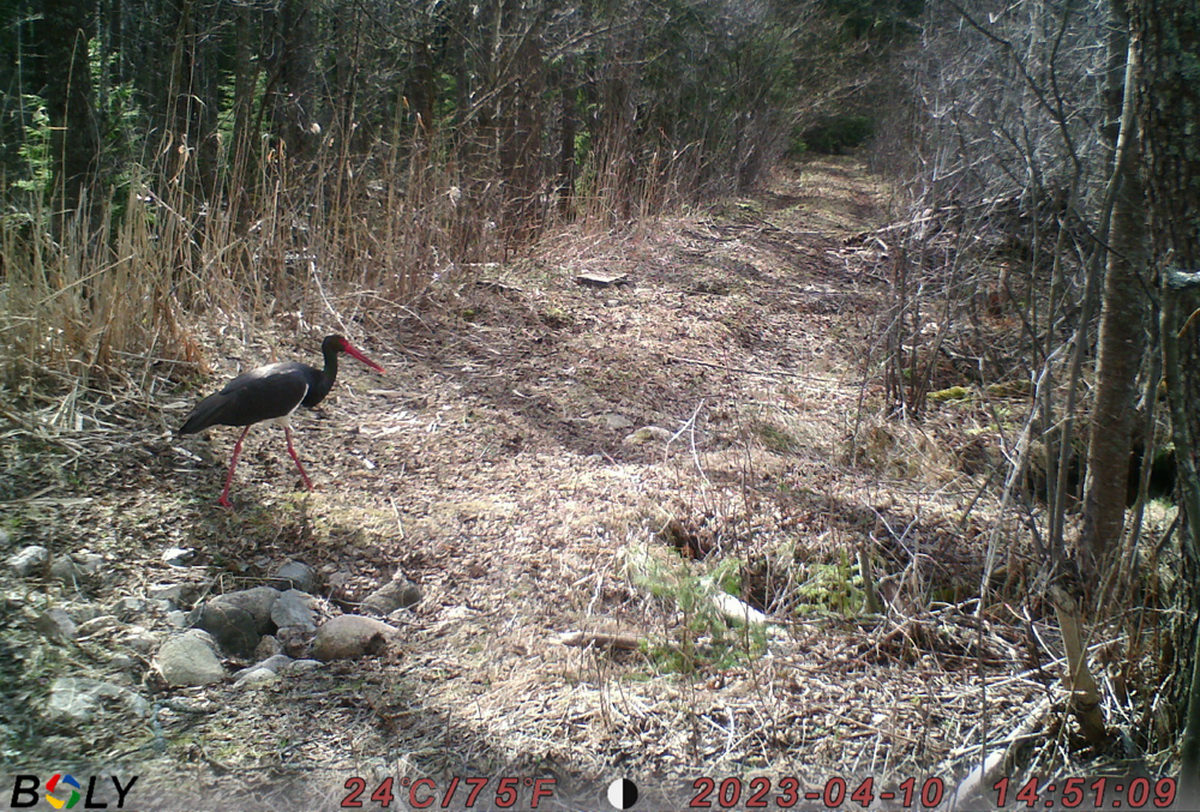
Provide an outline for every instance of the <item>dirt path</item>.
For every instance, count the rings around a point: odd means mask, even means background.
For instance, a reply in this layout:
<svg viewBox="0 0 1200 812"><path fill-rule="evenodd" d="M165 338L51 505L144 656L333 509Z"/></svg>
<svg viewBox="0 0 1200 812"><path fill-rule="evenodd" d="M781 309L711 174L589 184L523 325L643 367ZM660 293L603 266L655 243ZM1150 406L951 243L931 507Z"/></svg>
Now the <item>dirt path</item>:
<svg viewBox="0 0 1200 812"><path fill-rule="evenodd" d="M30 764L56 753L139 772L167 798L199 791L242 808L312 808L314 794L336 808L348 778L474 775L560 776L560 809L570 793L589 800L617 775L636 777L648 798L665 796L703 776L796 775L819 787L831 775L891 778L948 765L971 714L967 699L978 668L956 626L943 618L877 634L855 619L854 551L865 545L885 561L909 558L892 524L925 556L923 577L946 588L977 571L954 515L966 498L947 475L887 479L887 465L851 470L846 461L862 389L862 349L870 334L882 284L843 238L878 222L878 188L854 161L837 159L781 174L770 191L712 216L668 219L612 242L573 237L478 284L443 286L419 314L370 324L352 339L390 371L382 378L348 362L327 404L295 421L298 446L320 490L309 498L291 492L295 477L276 428L251 432L233 493L237 514L212 508L235 432L213 431L208 438L146 440L24 471L30 489L40 475L55 487L19 503L11 546L39 542L67 552L87 548L107 556L113 576L93 589L19 598L22 603L107 604L163 584L217 578L213 592L252 586L289 557L308 561L323 578L331 612L345 611L398 573L420 584L426 599L402 618L405 646L385 658L339 663L257 690L223 686L157 695L155 724L47 733L9 757ZM118 643L32 660L35 645L19 638L21 686L8 700L35 702L47 679L72 667L107 675ZM712 605L713 581L771 618L773 630L728 628ZM640 641L636 652L562 645L567 632L618 634ZM142 425L145 438L176 424L196 393L166 394L160 425ZM582 273L628 275L630 284L597 290L575 283ZM172 544L199 551L189 570L170 567L159 556ZM904 460L895 438L876 426L891 455ZM219 354L211 359L222 378L235 366ZM138 624L165 629L166 618L149 616ZM311 341L280 356L311 354Z"/></svg>

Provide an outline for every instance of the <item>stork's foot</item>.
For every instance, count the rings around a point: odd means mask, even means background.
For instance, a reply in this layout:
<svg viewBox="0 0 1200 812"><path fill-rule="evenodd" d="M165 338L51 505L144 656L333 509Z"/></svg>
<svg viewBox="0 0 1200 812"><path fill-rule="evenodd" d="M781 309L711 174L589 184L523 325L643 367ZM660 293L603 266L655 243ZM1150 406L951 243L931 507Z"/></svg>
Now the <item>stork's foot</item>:
<svg viewBox="0 0 1200 812"><path fill-rule="evenodd" d="M222 496L217 500L217 504L226 509L232 511L234 507L228 498L228 494L222 494Z"/></svg>

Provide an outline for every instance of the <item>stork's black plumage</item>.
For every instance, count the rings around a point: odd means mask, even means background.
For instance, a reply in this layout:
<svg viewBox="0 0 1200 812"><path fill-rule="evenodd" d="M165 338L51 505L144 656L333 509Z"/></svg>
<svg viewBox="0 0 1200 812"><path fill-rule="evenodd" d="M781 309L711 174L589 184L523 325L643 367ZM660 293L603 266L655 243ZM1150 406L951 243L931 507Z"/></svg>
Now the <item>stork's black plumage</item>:
<svg viewBox="0 0 1200 812"><path fill-rule="evenodd" d="M313 407L323 400L332 387L336 377L339 353L344 352L382 373L384 369L370 360L341 336L329 335L322 341L324 368L319 369L297 362L283 362L260 367L239 375L218 392L203 399L191 412L179 430L180 434L196 433L215 425L246 426L235 445L223 493L218 502L229 508L228 493L243 441L251 425L266 420L274 420L283 424L289 453L295 462L307 488L312 489L311 483L292 444L289 421L290 416L298 406Z"/></svg>

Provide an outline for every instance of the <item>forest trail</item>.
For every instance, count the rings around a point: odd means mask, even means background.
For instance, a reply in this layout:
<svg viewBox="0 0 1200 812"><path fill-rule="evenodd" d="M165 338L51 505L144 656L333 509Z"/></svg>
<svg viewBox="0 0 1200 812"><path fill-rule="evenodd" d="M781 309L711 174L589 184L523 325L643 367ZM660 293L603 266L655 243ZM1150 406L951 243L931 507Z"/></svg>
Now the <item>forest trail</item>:
<svg viewBox="0 0 1200 812"><path fill-rule="evenodd" d="M711 214L660 219L617 238L576 236L471 282L442 281L423 306L393 317L367 311L350 340L389 370L383 378L348 363L326 403L294 419L295 443L319 490L302 495L276 427L251 430L233 487L234 514L214 507L235 429L182 440L167 436L199 392L163 392L160 415L126 415L138 438L29 466L26 494L14 541L105 555L111 572L102 584L54 595L53 602L103 605L186 580L215 593L259 585L283 560L300 559L317 569L329 612L347 611L395 576L419 584L425 600L396 618L404 642L387 656L335 663L255 689L219 685L160 694L156 721L56 733L20 756L31 760L67 738L97 763L135 768L166 797L191 781L240 808L302 808L313 795L336 807L348 777L558 774L584 798L615 776L655 777L643 792L666 797L695 778L763 771L821 781L831 775L889 776L947 765L971 710L961 703L978 674L969 643L949 619L876 635L846 613L797 611L802 594L828 609L840 590L851 601L850 565L858 548L877 543L884 558L908 543L922 550L926 579L950 591L978 576L977 550L960 543L962 507L972 494L919 438L928 465L907 455L896 429L856 423L862 397L879 397L863 372L885 285L867 254L845 238L881 223L882 190L858 160L822 159L779 171L769 189ZM740 598L778 624L773 632L724 632L702 597L706 575L737 586ZM613 651L562 644L571 632L622 635L640 642L641 651ZM86 658L47 662L39 676L118 672ZM230 338L210 358L218 382L234 372L244 346ZM275 340L281 358L316 359L308 333L302 345ZM578 283L577 276L627 274L628 284L595 289ZM186 569L163 563L163 549L177 545L197 552ZM165 634L171 621L152 612L128 621ZM858 467L848 462L855 429L863 446ZM953 722L930 722L931 709L951 707ZM991 661L1004 672L1009 651Z"/></svg>

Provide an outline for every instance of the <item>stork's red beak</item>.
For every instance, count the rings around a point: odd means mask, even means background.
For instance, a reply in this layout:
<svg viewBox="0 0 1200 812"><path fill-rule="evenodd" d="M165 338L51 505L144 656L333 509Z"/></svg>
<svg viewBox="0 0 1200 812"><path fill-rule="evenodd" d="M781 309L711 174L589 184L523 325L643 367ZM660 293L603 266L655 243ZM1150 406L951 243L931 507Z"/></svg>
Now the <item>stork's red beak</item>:
<svg viewBox="0 0 1200 812"><path fill-rule="evenodd" d="M347 341L343 340L342 348L344 352L372 368L380 373L385 373L384 368L372 361Z"/></svg>

